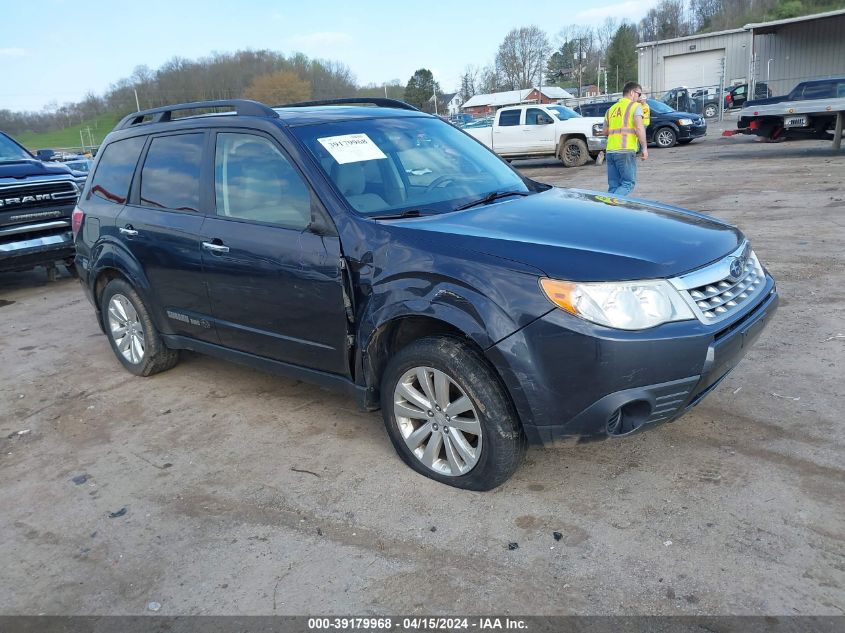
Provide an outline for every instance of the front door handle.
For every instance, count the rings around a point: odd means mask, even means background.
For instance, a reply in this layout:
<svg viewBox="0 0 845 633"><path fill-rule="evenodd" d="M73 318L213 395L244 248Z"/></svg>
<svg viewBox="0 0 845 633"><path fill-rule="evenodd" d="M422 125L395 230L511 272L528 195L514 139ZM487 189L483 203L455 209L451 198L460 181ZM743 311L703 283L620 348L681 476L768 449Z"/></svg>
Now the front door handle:
<svg viewBox="0 0 845 633"><path fill-rule="evenodd" d="M212 242L202 242L202 248L213 253L228 253L230 249L225 245Z"/></svg>
<svg viewBox="0 0 845 633"><path fill-rule="evenodd" d="M137 236L139 232L132 227L132 225L127 225L124 227L120 227L118 231L122 234L130 236Z"/></svg>

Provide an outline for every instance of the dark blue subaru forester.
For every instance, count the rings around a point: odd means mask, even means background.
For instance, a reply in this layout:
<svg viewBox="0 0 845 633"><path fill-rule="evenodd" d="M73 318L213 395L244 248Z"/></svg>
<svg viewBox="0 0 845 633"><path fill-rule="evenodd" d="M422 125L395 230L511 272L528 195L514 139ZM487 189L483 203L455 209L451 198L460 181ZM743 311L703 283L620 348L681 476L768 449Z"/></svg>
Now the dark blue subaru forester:
<svg viewBox="0 0 845 633"><path fill-rule="evenodd" d="M776 310L776 287L739 230L716 219L669 206L547 186L524 177L464 132L400 102L335 100L274 108L247 101L194 103L140 112L126 117L106 139L73 216L79 276L119 362L132 373L143 377L173 367L180 349L190 349L350 392L365 409L381 408L389 436L402 459L420 473L452 486L485 491L504 482L518 466L528 444L624 435L678 417L704 397L733 369Z"/></svg>

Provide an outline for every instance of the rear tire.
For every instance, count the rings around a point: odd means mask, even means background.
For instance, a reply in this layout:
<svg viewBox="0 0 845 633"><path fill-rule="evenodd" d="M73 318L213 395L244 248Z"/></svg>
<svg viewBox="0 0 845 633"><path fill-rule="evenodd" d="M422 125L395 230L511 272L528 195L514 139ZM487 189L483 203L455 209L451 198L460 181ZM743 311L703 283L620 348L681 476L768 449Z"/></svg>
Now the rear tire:
<svg viewBox="0 0 845 633"><path fill-rule="evenodd" d="M583 166L587 161L589 157L588 149L585 141L579 138L569 138L564 143L560 150L560 159L566 167L576 167Z"/></svg>
<svg viewBox="0 0 845 633"><path fill-rule="evenodd" d="M705 118L715 118L718 113L718 109L716 105L712 104L709 104L704 107L703 114Z"/></svg>
<svg viewBox="0 0 845 633"><path fill-rule="evenodd" d="M464 489L486 491L501 485L512 475L523 459L526 448L526 439L512 404L497 376L478 351L457 339L443 336L433 336L417 340L401 350L389 360L381 381L381 409L388 434L400 458L415 471L444 484Z"/></svg>
<svg viewBox="0 0 845 633"><path fill-rule="evenodd" d="M115 356L130 373L139 376L149 376L172 368L178 361L178 351L168 349L153 323L148 310L140 297L133 287L122 279L115 279L108 283L103 292L100 303L104 328Z"/></svg>

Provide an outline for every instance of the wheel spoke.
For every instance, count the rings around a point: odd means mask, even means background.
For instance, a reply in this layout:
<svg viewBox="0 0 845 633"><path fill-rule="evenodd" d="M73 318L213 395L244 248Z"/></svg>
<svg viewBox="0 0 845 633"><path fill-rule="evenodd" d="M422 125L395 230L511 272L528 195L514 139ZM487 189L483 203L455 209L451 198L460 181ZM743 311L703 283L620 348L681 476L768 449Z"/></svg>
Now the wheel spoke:
<svg viewBox="0 0 845 633"><path fill-rule="evenodd" d="M127 351L131 342L131 336L128 334L124 336L119 340L115 340L119 350L124 353Z"/></svg>
<svg viewBox="0 0 845 633"><path fill-rule="evenodd" d="M429 373L428 368L417 368L416 375L418 381L425 395L428 399L429 403L433 404L437 401L434 395L434 390Z"/></svg>
<svg viewBox="0 0 845 633"><path fill-rule="evenodd" d="M432 403L426 399L424 395L418 392L415 388L408 384L401 381L398 385L398 389L401 395L408 401L426 411L432 409Z"/></svg>
<svg viewBox="0 0 845 633"><path fill-rule="evenodd" d="M410 434L408 437L404 438L405 442L412 452L416 450L428 437L432 431L432 426L431 422L426 422Z"/></svg>
<svg viewBox="0 0 845 633"><path fill-rule="evenodd" d="M450 434L452 443L458 453L468 466L474 465L477 460L476 451L467 441L465 437L461 431L454 428Z"/></svg>
<svg viewBox="0 0 845 633"><path fill-rule="evenodd" d="M122 337L126 335L127 331L127 326L120 324L113 324L111 328L112 333L115 340Z"/></svg>
<svg viewBox="0 0 845 633"><path fill-rule="evenodd" d="M127 322L126 318L119 313L116 301L115 303L113 301L109 307L109 315L114 318L114 320L121 324L125 326Z"/></svg>
<svg viewBox="0 0 845 633"><path fill-rule="evenodd" d="M436 402L442 409L446 409L449 404L449 400L450 382L447 376L444 372L438 370L434 370L434 391Z"/></svg>
<svg viewBox="0 0 845 633"><path fill-rule="evenodd" d="M472 403L467 396L461 396L461 397L447 406L444 411L445 414L451 416L456 416L467 411L473 410Z"/></svg>
<svg viewBox="0 0 845 633"><path fill-rule="evenodd" d="M451 440L450 435L444 435L443 438L447 459L453 475L458 475L462 473L464 469L456 453Z"/></svg>
<svg viewBox="0 0 845 633"><path fill-rule="evenodd" d="M120 318L125 322L129 320L125 307L124 302L121 297L115 297L113 300L113 304Z"/></svg>
<svg viewBox="0 0 845 633"><path fill-rule="evenodd" d="M135 360L132 361L136 363L141 361L143 357L143 352L144 352L142 343L137 335L132 336L132 340L131 345L132 355Z"/></svg>
<svg viewBox="0 0 845 633"><path fill-rule="evenodd" d="M421 458L421 461L430 468L432 468L436 459L438 459L439 454L442 443L442 435L439 433L432 433Z"/></svg>
<svg viewBox="0 0 845 633"><path fill-rule="evenodd" d="M449 426L457 429L463 432L470 433L474 435L481 435L481 427L479 422L475 419L469 418L453 417L448 423Z"/></svg>
<svg viewBox="0 0 845 633"><path fill-rule="evenodd" d="M426 411L420 409L410 402L407 403L399 402L394 404L394 412L397 417L405 417L413 419L427 419Z"/></svg>

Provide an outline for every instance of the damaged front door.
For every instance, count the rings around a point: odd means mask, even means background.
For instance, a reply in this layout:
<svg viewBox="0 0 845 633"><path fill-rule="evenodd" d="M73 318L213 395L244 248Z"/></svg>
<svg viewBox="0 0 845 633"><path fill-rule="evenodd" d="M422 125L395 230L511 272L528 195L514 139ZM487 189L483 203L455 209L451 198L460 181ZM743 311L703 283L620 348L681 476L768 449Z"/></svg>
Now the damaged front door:
<svg viewBox="0 0 845 633"><path fill-rule="evenodd" d="M312 230L312 193L306 182L279 147L271 139L252 133L219 132L216 136L214 181L217 215L208 217L203 227L203 265L208 285L212 311L222 344L227 347L292 364L348 376L347 328L340 244L336 236L319 235Z"/></svg>

